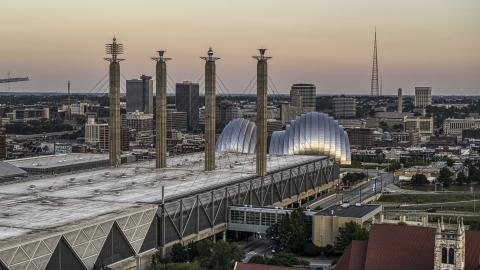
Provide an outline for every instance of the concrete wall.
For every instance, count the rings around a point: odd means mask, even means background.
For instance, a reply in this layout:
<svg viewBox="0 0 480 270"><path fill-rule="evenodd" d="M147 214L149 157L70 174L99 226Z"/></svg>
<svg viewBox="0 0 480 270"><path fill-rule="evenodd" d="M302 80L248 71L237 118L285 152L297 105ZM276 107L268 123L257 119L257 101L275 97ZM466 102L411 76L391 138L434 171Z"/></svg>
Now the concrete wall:
<svg viewBox="0 0 480 270"><path fill-rule="evenodd" d="M312 222L313 243L318 246L324 246L329 244L334 246L335 239L339 236L339 227L345 227L345 223L348 222L353 221L359 224L362 224L362 219L360 218L343 217L331 216L326 216L314 215Z"/></svg>

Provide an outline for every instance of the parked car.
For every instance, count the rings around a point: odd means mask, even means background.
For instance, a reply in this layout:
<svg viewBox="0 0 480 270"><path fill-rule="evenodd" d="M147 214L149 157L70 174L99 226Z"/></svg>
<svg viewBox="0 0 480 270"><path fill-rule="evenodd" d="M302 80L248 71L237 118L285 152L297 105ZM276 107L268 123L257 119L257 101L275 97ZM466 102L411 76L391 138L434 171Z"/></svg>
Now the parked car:
<svg viewBox="0 0 480 270"><path fill-rule="evenodd" d="M425 211L427 212L432 212L432 213L436 212L436 209L430 208Z"/></svg>

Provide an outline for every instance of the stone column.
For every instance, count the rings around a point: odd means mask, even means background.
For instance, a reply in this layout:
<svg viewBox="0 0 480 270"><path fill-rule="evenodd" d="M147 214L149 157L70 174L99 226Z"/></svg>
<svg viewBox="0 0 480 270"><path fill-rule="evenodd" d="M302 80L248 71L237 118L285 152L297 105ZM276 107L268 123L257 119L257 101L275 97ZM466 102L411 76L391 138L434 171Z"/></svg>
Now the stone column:
<svg viewBox="0 0 480 270"><path fill-rule="evenodd" d="M166 117L167 119L166 110L166 100L167 90L166 92L167 76L166 61L170 60L170 58L163 58L165 51L158 51L160 57L156 58L150 58L157 61L156 68L156 136L155 140L156 150L156 169L166 168L166 153L167 149L166 144Z"/></svg>
<svg viewBox="0 0 480 270"><path fill-rule="evenodd" d="M205 66L205 171L215 171L215 147L216 125L216 112L215 114L216 106L216 66L215 61L221 58L213 57L213 52L211 47L208 52L208 57L200 57L206 61Z"/></svg>
<svg viewBox="0 0 480 270"><path fill-rule="evenodd" d="M120 166L121 162L121 152L120 121L120 66L118 62L111 62L109 70L110 70L109 79L110 86L109 93L110 102L109 115L109 166Z"/></svg>
<svg viewBox="0 0 480 270"><path fill-rule="evenodd" d="M254 56L257 61L257 104L256 102L257 110L257 122L256 153L256 173L262 176L265 176L267 172L267 103L268 81L268 69L267 60L272 57L265 57L264 54L267 49L259 49L260 53L260 56Z"/></svg>

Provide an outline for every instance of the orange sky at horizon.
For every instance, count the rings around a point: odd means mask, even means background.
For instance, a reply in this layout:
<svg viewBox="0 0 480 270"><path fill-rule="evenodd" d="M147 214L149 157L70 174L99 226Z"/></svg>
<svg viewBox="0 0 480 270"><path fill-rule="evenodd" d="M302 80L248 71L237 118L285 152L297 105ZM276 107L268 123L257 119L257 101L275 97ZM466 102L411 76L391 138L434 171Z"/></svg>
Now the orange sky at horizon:
<svg viewBox="0 0 480 270"><path fill-rule="evenodd" d="M174 58L167 63L169 75L177 82L185 80L197 81L204 72L204 62L198 57L205 56L210 45L219 59L216 72L231 93L243 93L256 71L256 61L250 56L257 55L260 47L268 48L267 55L273 57L269 62L269 75L280 93L287 94L293 83L314 83L317 87L317 94L370 94L374 33L377 26L379 77L383 77L383 93L393 95L400 86L406 95L412 95L415 86L432 86L434 95L474 95L480 88L480 1L352 1L291 1L286 0L202 1L185 0L143 1L73 1L32 0L4 2L2 8L0 34L3 38L0 47L0 78L4 78L10 70L12 77L29 76L30 81L24 84L11 84L12 91L27 92L66 92L67 80L72 82L72 92L89 92L108 71L104 44L112 42L113 34L124 47L126 61L121 63L121 72L127 79L138 78L141 74L152 75L155 71L155 62L149 58L156 56L156 50L167 50L166 57ZM5 91L5 85L0 85L0 92Z"/></svg>

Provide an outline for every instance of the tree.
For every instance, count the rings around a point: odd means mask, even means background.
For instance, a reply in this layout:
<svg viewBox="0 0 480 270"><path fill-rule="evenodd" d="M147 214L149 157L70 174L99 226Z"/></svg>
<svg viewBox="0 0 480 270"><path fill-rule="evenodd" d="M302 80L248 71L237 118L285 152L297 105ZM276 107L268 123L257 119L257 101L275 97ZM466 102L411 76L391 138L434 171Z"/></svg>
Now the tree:
<svg viewBox="0 0 480 270"><path fill-rule="evenodd" d="M368 231L364 231L356 228L361 228L361 225L360 225L353 221L350 221L345 223L345 227L343 227L339 228L339 235L340 236L336 237L336 240L334 244L335 250L340 253L343 253L353 240L360 240L364 241L368 239Z"/></svg>
<svg viewBox="0 0 480 270"><path fill-rule="evenodd" d="M407 226L407 223L405 222L398 222L397 225L403 226Z"/></svg>
<svg viewBox="0 0 480 270"><path fill-rule="evenodd" d="M174 263L162 264L158 264L154 266L151 267L150 270L205 270L197 263L199 262L187 263L189 262L186 262L182 263Z"/></svg>
<svg viewBox="0 0 480 270"><path fill-rule="evenodd" d="M272 258L269 259L267 263L269 265L274 265L281 266L292 267L295 265L307 265L311 264L307 261L296 258L294 254L292 253L286 253L280 252L282 253L275 253Z"/></svg>
<svg viewBox="0 0 480 270"><path fill-rule="evenodd" d="M178 263L181 262L188 262L190 257L188 251L180 244L178 243L173 245L172 250L170 253L171 259L172 257L172 262Z"/></svg>
<svg viewBox="0 0 480 270"><path fill-rule="evenodd" d="M440 170L440 174L438 178L438 179L443 185L447 187L451 185L452 183L452 178L451 178L453 174L447 167L445 167Z"/></svg>
<svg viewBox="0 0 480 270"><path fill-rule="evenodd" d="M200 266L207 269L216 270L232 269L236 261L242 261L245 257L245 253L243 249L235 243L228 243L222 240L221 240L216 243L206 240L198 242L199 256L199 262Z"/></svg>
<svg viewBox="0 0 480 270"><path fill-rule="evenodd" d="M429 183L425 175L423 174L414 174L411 179L412 185L425 185Z"/></svg>
<svg viewBox="0 0 480 270"><path fill-rule="evenodd" d="M249 263L262 264L267 264L268 260L268 259L261 255L257 254L250 258Z"/></svg>
<svg viewBox="0 0 480 270"><path fill-rule="evenodd" d="M463 172L459 172L457 176L456 181L459 186L461 186L468 181L466 176L464 172L462 171Z"/></svg>
<svg viewBox="0 0 480 270"><path fill-rule="evenodd" d="M451 167L453 166L455 162L454 161L453 159L448 158L447 161L446 160L448 166Z"/></svg>
<svg viewBox="0 0 480 270"><path fill-rule="evenodd" d="M289 229L288 230L288 237L286 243L287 248L292 251L298 251L299 254L302 247L306 242L308 236L307 229L307 223L306 225L307 218L304 212L304 208L297 208L291 213L290 222L288 225Z"/></svg>

